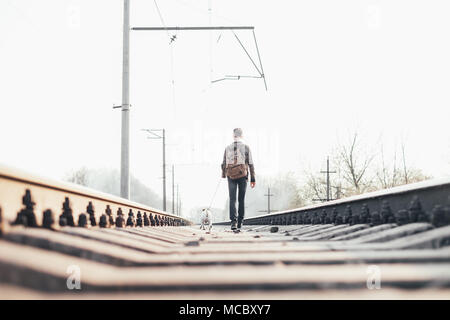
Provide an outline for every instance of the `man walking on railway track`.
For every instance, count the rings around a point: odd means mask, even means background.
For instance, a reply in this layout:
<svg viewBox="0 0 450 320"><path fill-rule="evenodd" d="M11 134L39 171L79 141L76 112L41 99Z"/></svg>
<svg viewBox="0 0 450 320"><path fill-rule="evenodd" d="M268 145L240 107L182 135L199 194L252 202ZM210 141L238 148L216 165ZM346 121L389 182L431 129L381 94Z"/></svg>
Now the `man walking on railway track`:
<svg viewBox="0 0 450 320"><path fill-rule="evenodd" d="M234 142L226 147L225 150L222 165L222 178L227 178L228 182L229 196L229 205L231 225L231 230L240 230L245 214L245 196L249 173L250 175L250 184L253 189L255 186L255 177L254 166L250 149L247 145L242 142L242 129L236 127L233 131ZM238 214L236 214L236 193L238 190Z"/></svg>

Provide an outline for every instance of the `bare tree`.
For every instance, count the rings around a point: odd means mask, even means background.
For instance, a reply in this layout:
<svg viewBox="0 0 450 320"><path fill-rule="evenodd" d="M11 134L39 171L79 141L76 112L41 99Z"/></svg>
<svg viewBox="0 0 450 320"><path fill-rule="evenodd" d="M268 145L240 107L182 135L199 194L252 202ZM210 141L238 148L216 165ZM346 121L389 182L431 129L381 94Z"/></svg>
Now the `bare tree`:
<svg viewBox="0 0 450 320"><path fill-rule="evenodd" d="M399 153L397 146L393 147L392 152L388 152L382 142L380 144L380 151L377 153L368 151L369 142L362 140L356 131L347 144L337 143L337 147L332 153L331 159L332 167L337 173L331 177L331 188L335 191L334 198L338 198L397 186L409 183L421 181L430 178L419 169L415 168L408 164L407 159L406 145L403 140L401 146ZM306 179L301 191L304 200L310 203L314 199L322 199L326 198L326 179L318 172L314 172L310 170L303 173ZM401 157L397 157L400 152Z"/></svg>
<svg viewBox="0 0 450 320"><path fill-rule="evenodd" d="M304 190L303 190L305 194L310 200L317 199L322 199L326 198L326 181L323 177L319 177L317 173L308 172L310 173L307 173L307 179L306 184Z"/></svg>
<svg viewBox="0 0 450 320"><path fill-rule="evenodd" d="M72 172L65 177L64 180L91 188L97 190L114 195L119 196L120 173L116 170L106 169L90 169L83 167ZM161 197L148 187L132 175L131 175L130 180L131 200L160 209L162 205Z"/></svg>
<svg viewBox="0 0 450 320"><path fill-rule="evenodd" d="M66 181L84 186L88 186L88 170L86 167L82 167L70 173L65 179Z"/></svg>
<svg viewBox="0 0 450 320"><path fill-rule="evenodd" d="M400 184L400 178L401 174L400 170L397 166L397 151L395 147L392 161L390 166L387 162L386 164L384 146L381 142L380 149L380 154L381 160L380 167L377 168L376 173L381 189L390 188L396 186Z"/></svg>
<svg viewBox="0 0 450 320"><path fill-rule="evenodd" d="M343 165L342 172L342 177L347 183L353 187L354 193L359 194L370 189L372 181L371 179L366 179L366 175L371 164L375 156L374 154L369 154L361 148L358 132L355 131L348 145L343 144L339 144L337 153Z"/></svg>
<svg viewBox="0 0 450 320"><path fill-rule="evenodd" d="M246 194L245 203L246 216L250 217L256 215L263 214L263 211L267 209L267 191L270 186L270 191L273 195L270 200L271 202L271 211L277 211L301 207L305 205L305 200L304 193L299 188L297 179L292 172L289 172L284 174L280 174L274 177L268 177L260 176L258 179L258 187ZM225 206L225 215L228 215L229 203L227 199Z"/></svg>
<svg viewBox="0 0 450 320"><path fill-rule="evenodd" d="M424 174L420 169L410 166L407 162L406 142L402 139L400 147L400 152L401 156L399 160L397 157L397 147L394 147L393 156L390 161L386 162L384 148L383 144L381 144L380 157L379 165L376 169L379 184L378 188L384 189L415 182L417 182L431 178Z"/></svg>
<svg viewBox="0 0 450 320"><path fill-rule="evenodd" d="M417 182L429 179L432 178L429 176L424 174L420 169L408 166L407 164L406 155L406 143L403 138L401 142L402 162L402 173L401 178L403 183L401 184L405 184Z"/></svg>
<svg viewBox="0 0 450 320"><path fill-rule="evenodd" d="M305 181L299 190L301 195L302 203L312 203L314 201L327 199L327 181L325 173L320 168L310 169L303 171L303 176L306 177ZM330 193L331 199L337 199L349 193L348 188L342 186L341 175L341 166L339 157L336 154L332 154L330 158L330 168L333 172L330 176Z"/></svg>
<svg viewBox="0 0 450 320"><path fill-rule="evenodd" d="M401 147L402 153L402 157L403 171L403 175L404 183L407 184L409 183L409 176L406 164L406 160L405 153L406 144L404 140L402 139Z"/></svg>

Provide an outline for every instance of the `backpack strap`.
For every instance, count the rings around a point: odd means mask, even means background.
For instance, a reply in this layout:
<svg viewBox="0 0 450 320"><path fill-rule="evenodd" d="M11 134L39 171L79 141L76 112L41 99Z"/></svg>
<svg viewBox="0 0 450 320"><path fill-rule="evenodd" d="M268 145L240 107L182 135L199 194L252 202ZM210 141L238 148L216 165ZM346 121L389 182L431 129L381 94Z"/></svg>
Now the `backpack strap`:
<svg viewBox="0 0 450 320"><path fill-rule="evenodd" d="M248 164L249 164L249 149L248 145L245 145L245 163Z"/></svg>

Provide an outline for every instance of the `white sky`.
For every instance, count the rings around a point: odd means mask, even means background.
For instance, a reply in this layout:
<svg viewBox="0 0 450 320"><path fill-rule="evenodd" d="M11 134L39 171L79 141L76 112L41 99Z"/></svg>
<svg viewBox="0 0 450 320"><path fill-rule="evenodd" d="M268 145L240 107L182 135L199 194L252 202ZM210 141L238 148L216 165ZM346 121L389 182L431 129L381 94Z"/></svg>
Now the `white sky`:
<svg viewBox="0 0 450 320"><path fill-rule="evenodd" d="M209 204L219 178L223 149L230 141L232 127L241 126L253 152L257 173L267 175L290 171L301 171L306 165L320 171L337 135L343 137L355 127L361 128L372 143L382 134L386 140L399 141L401 136L407 137L408 157L413 165L437 177L450 172L449 88L450 84L450 19L450 1L375 0L260 1L212 0L213 25L254 25L269 89L266 93L261 80L224 81L210 86L210 69L212 65L214 80L228 74L254 75L251 63L230 32L178 32L173 47L173 91L170 52L167 33L133 32L131 38L131 168L134 175L161 194L161 143L157 140L147 140L141 128L167 128L167 165L174 163L185 211L194 206ZM68 171L81 166L118 168L120 164L120 110L112 110L112 104L121 104L122 30L122 1L116 0L1 0L0 5L0 162L59 179ZM209 25L208 0L167 0L158 2L167 25ZM131 0L131 26L161 26L153 0ZM237 33L252 55L257 59L250 32ZM222 207L227 197L226 184L222 181L215 206ZM167 191L170 198L170 178Z"/></svg>

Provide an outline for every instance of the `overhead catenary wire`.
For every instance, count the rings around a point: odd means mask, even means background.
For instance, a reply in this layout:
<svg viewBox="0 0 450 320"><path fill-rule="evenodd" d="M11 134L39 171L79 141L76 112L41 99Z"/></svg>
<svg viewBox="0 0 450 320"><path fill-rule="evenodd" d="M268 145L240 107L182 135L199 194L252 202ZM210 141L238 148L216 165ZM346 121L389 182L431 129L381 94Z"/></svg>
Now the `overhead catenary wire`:
<svg viewBox="0 0 450 320"><path fill-rule="evenodd" d="M252 63L253 65L261 76L262 76L262 72L261 72L251 56L248 52L244 45L243 45L241 41L234 31L232 30L233 33L238 42L244 51L245 52Z"/></svg>
<svg viewBox="0 0 450 320"><path fill-rule="evenodd" d="M230 23L235 24L240 24L240 22L234 19L230 19L230 18L211 11L211 12L202 8L187 2L188 1L180 0L174 0L177 2L181 4L190 10L204 15L208 15L210 14L216 18L221 19Z"/></svg>
<svg viewBox="0 0 450 320"><path fill-rule="evenodd" d="M257 52L259 62L261 69L261 73L260 73L262 78L263 78L266 91L267 91L267 85L266 78L264 72L262 63L260 55L259 48L257 43L256 36L254 29L252 31L255 44Z"/></svg>
<svg viewBox="0 0 450 320"><path fill-rule="evenodd" d="M168 38L170 38L171 37L167 29L167 27L164 20L161 12L157 2L158 1L154 0L154 3L158 14L161 22L163 26L167 33Z"/></svg>
<svg viewBox="0 0 450 320"><path fill-rule="evenodd" d="M255 79L259 78L263 78L266 91L267 91L267 84L263 70L261 58L254 30L254 26L212 26L212 0L208 0L208 8L207 13L209 17L209 26L185 26L181 27L177 26L173 26L167 27L160 9L156 0L154 0L154 3L161 21L162 27L132 27L131 30L138 31L165 31L169 39L169 46L176 40L176 35L170 36L169 31L191 30L204 31L209 30L209 58L210 62L209 71L210 85L225 80L239 80L243 78L251 78ZM213 80L213 68L212 45L212 30L230 30L233 34L241 47L255 68L259 75L260 76L246 75L240 75L226 76L222 78ZM234 30L252 30L258 59L259 67L248 51ZM174 111L176 110L175 97L174 63L172 46L170 47L171 63L172 87L172 96L174 107ZM222 34L220 34L215 44L217 44L221 38ZM202 93L206 91L206 87L202 92Z"/></svg>
<svg viewBox="0 0 450 320"><path fill-rule="evenodd" d="M250 78L259 79L263 77L259 76L255 76L237 75L227 75L223 78L220 78L212 81L212 83L215 83L220 81L229 80L240 80L242 78Z"/></svg>
<svg viewBox="0 0 450 320"><path fill-rule="evenodd" d="M175 81L174 60L173 43L178 35L171 35L164 20L163 16L156 0L154 0L154 3L158 14L162 25L166 32L169 39L170 62L171 74L172 97L173 111L174 118L176 115L176 100Z"/></svg>
<svg viewBox="0 0 450 320"><path fill-rule="evenodd" d="M256 65L256 64L251 57L245 48L240 40L232 29L233 33L240 44L250 59L257 70L260 76L245 76L241 75L237 76L228 76L228 75L223 78L212 80L213 72L212 60L212 56L211 39L210 40L210 84L211 84L226 80L239 80L242 78L263 78L264 83L266 91L268 89L260 55L259 48L257 42L255 33L253 28L250 29L253 31L253 36L259 62L260 70ZM181 0L175 0L179 3L194 11L198 12L202 14L208 14L209 24L211 28L211 22L213 16L217 18L225 20L234 24L239 24L237 21L218 14L212 10L212 0L208 0L208 9L207 11L185 1ZM220 41L222 37L222 33L220 33L216 41L216 45ZM206 92L206 88L201 91Z"/></svg>
<svg viewBox="0 0 450 320"><path fill-rule="evenodd" d="M254 42L256 48L259 65L259 68L258 66L240 39L234 31L232 28L231 31L235 37L241 47L246 54L249 59L252 63L259 75L258 76L250 75L226 75L222 78L216 79L210 82L212 83L216 83L221 81L230 80L239 80L242 78L249 78L258 79L262 78L264 81L264 85L267 92L267 85L263 69L262 63L258 46L256 39L256 34L255 36L254 28L252 28ZM221 35L220 35L218 40L217 41L219 40Z"/></svg>

